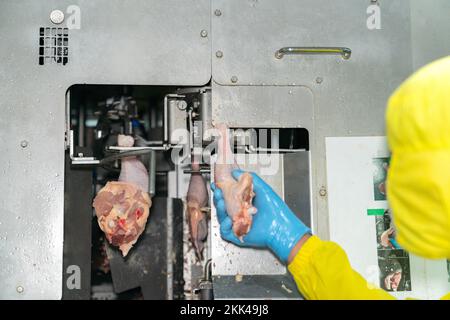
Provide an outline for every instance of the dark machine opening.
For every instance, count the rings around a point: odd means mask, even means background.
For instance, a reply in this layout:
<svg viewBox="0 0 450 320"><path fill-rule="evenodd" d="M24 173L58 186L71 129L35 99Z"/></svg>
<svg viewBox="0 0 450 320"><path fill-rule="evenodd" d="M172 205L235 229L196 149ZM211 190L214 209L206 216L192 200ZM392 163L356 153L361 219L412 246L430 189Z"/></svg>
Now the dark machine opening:
<svg viewBox="0 0 450 320"><path fill-rule="evenodd" d="M303 128L253 128L249 129L243 128L233 128L233 134L235 141L235 152L256 153L288 153L300 151L309 151L309 133L307 129Z"/></svg>
<svg viewBox="0 0 450 320"><path fill-rule="evenodd" d="M164 134L166 122L164 109L168 94L176 93L179 88L167 86L91 85L74 85L67 91L67 130L70 147L66 154L65 179L65 201L63 299L100 299L104 300L127 299L183 299L183 205L180 199L168 199L168 174L175 166L170 157L170 150L160 147L169 142ZM151 160L154 161L154 188L151 192L152 197L152 206L145 230L127 256L123 258L117 248L110 245L98 225L92 201L98 191L109 181L117 180L120 172L120 157L110 148L117 145L118 134L132 135L135 139L135 146L142 147L154 146L158 148L152 160L150 154L145 152L135 153L150 172ZM182 119L178 124L187 127L187 119ZM74 158L86 161L81 165L75 163ZM193 104L195 97L187 102Z"/></svg>

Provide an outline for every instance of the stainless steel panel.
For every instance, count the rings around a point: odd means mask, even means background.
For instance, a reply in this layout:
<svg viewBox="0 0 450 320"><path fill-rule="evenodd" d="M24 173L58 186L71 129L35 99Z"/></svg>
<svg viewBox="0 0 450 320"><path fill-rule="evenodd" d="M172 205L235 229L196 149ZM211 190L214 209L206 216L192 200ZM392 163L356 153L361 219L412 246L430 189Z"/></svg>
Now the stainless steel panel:
<svg viewBox="0 0 450 320"><path fill-rule="evenodd" d="M293 279L288 273L284 275L277 275L267 276L255 275L239 277L231 276L217 276L213 277L214 298L217 299L302 299L302 298Z"/></svg>
<svg viewBox="0 0 450 320"><path fill-rule="evenodd" d="M390 64L402 54L404 46L408 44L409 23L403 24L409 16L409 0L380 1L382 24L382 30L368 30L366 23L368 6L373 4L369 1L353 0L338 1L328 0L287 0L283 1L269 0L250 1L232 0L214 0L212 11L221 10L221 16L213 15L212 19L213 37L213 52L217 53L213 60L213 80L224 85L243 84L247 85L274 84L282 85L295 84L313 85L317 76L339 75L342 83L354 81L351 70L358 69L362 72L366 72L375 66ZM337 55L308 55L286 56L281 59L275 57L276 51L284 47L349 47L352 51L352 57L348 61ZM221 53L218 58L217 52Z"/></svg>
<svg viewBox="0 0 450 320"><path fill-rule="evenodd" d="M312 91L308 88L303 86L223 86L213 83L212 98L212 119L216 122L224 121L232 127L250 128L255 127L276 127L280 128L287 127L299 127L312 129L314 109L314 104Z"/></svg>
<svg viewBox="0 0 450 320"><path fill-rule="evenodd" d="M412 41L412 48L414 69L417 69L432 61L445 56L450 55L450 1L446 0L433 0L429 1L417 0L411 0L411 19Z"/></svg>
<svg viewBox="0 0 450 320"><path fill-rule="evenodd" d="M284 200L290 208L303 222L306 226L311 227L312 223L311 218L311 198L310 163L310 156L309 152L297 152L295 153L288 153L283 155L284 192Z"/></svg>
<svg viewBox="0 0 450 320"><path fill-rule="evenodd" d="M71 30L72 54L71 72L77 75L75 83L121 83L163 85L203 85L209 81L211 71L210 52L210 0L155 0L147 1L143 0L130 2L117 0L98 0L94 1L79 0L82 17L81 30ZM201 37L202 30L206 31L207 37ZM78 3L69 0L70 5Z"/></svg>
<svg viewBox="0 0 450 320"><path fill-rule="evenodd" d="M260 250L252 248L239 247L222 239L220 235L220 226L218 222L215 207L212 205L211 220L211 251L213 264L212 275L263 275L286 274L286 267L268 250ZM247 156L243 157L245 160L245 166L238 162L242 169L255 172L261 175L270 186L282 197L284 196L283 167L283 159L282 155L273 154L272 159L274 166L277 170L277 174L263 175L264 171Z"/></svg>
<svg viewBox="0 0 450 320"><path fill-rule="evenodd" d="M64 92L57 84L29 81L34 78L24 69L16 68L17 74L13 74L14 67L10 64L5 66L6 72L1 72L0 101L0 145L2 149L0 164L2 171L0 178L0 257L0 299L57 299L61 297L62 289L62 277L64 186ZM2 46L0 52L1 59L5 59L7 46Z"/></svg>
<svg viewBox="0 0 450 320"><path fill-rule="evenodd" d="M288 204L291 208L306 224L310 226L310 188L309 155L307 151L289 154L277 154L265 155L272 157L268 166L269 161L260 158L258 163L248 155L242 155L236 156L238 160L245 159L245 165L239 165L243 169L258 173ZM257 275L264 276L269 278L274 275L285 275L288 271L270 251L258 249L238 247L221 239L214 206L211 218L211 232L213 267L213 275L217 276L215 288L221 292L223 283L219 280L223 276L250 275ZM239 281L226 283L228 287L234 285L238 287L242 286ZM254 295L271 296L264 292L253 292ZM235 292L233 297L244 297L240 291L238 296ZM264 280L268 283L272 282L274 278ZM278 288L283 283L279 283Z"/></svg>
<svg viewBox="0 0 450 320"><path fill-rule="evenodd" d="M295 85L310 91L310 98L306 99L306 95L299 95L292 105L303 106L305 101L313 101L312 121L307 127L310 134L310 151L311 155L313 231L324 239L328 238L328 212L326 192L325 141L326 136L367 136L384 134L384 115L386 102L391 93L412 71L410 8L407 0L385 1L379 0L381 12L381 29L369 30L366 25L366 10L372 1L348 0L288 0L284 1L266 0L253 1L219 0L214 2L212 10L221 9L221 16L213 15L213 52L222 51L222 58L213 57L213 79L216 84L213 88L213 121L250 126L286 126L293 123L304 124L308 117L297 112L287 113L289 117L280 116L270 105L284 105L285 97L279 93L273 92L268 85ZM352 49L352 57L347 61L336 55L286 56L282 59L275 59L274 52L284 46L344 46ZM247 98L249 91L269 92ZM324 189L326 193L319 194L319 189Z"/></svg>
<svg viewBox="0 0 450 320"><path fill-rule="evenodd" d="M117 0L29 0L13 1L1 1L0 8L0 145L2 149L0 184L0 299L61 299L63 272L62 264L63 248L64 165L65 93L72 84L81 83L163 85L202 85L210 80L210 4L209 0L144 0L128 2ZM38 65L39 27L53 27L49 19L50 12L54 9L65 11L70 4L80 7L81 19L80 29L69 30L69 62L65 65Z"/></svg>

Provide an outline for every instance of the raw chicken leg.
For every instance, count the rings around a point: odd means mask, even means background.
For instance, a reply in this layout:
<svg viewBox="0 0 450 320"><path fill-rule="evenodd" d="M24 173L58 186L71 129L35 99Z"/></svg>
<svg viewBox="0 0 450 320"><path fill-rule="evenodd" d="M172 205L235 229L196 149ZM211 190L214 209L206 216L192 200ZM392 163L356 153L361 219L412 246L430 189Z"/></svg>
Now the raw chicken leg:
<svg viewBox="0 0 450 320"><path fill-rule="evenodd" d="M214 178L216 186L221 189L224 197L227 212L232 219L233 225L233 230L236 236L242 240L242 237L248 233L251 227L252 221L252 215L256 213L256 208L252 206L252 200L255 195L253 191L253 180L251 175L245 172L240 176L237 182L231 175L232 170L239 168L235 161L233 153L231 149L230 142L229 130L225 124L220 124L215 126L219 132L217 159L215 166L215 176Z"/></svg>
<svg viewBox="0 0 450 320"><path fill-rule="evenodd" d="M106 237L111 244L119 247L124 257L126 256L144 230L149 215L149 211L151 204L151 200L148 194L148 173L144 165L135 157L129 157L121 159L121 171L118 182L114 181L109 182L100 190L95 198L93 203L101 230L105 233ZM134 142L133 138L129 136L119 135L118 140L118 145L125 147L133 146Z"/></svg>
<svg viewBox="0 0 450 320"><path fill-rule="evenodd" d="M208 232L207 227L207 220L205 212L205 208L208 202L208 194L205 182L201 173L193 173L191 175L187 196L187 217L189 225L191 241L195 249L198 259L201 260L203 256L202 254L204 247L204 241L206 240ZM193 161L191 167L193 171L199 171L200 169L199 163L193 157Z"/></svg>

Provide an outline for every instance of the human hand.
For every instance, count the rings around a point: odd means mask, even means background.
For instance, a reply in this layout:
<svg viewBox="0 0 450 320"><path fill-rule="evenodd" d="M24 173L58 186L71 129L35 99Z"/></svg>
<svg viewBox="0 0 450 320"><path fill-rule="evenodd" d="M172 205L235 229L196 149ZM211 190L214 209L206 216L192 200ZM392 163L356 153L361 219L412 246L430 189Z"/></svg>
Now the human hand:
<svg viewBox="0 0 450 320"><path fill-rule="evenodd" d="M243 237L243 241L239 240L232 230L232 221L227 213L222 191L213 184L211 186L214 193L213 197L218 219L220 224L220 231L222 238L239 246L246 246L268 248L272 250L283 262L286 262L292 249L303 236L311 231L290 209L282 199L274 192L272 188L257 175L251 172L253 179L253 187L256 195L253 200L253 205L257 208L257 212L253 217L252 227L248 233ZM231 173L236 181L243 172L242 170L235 170Z"/></svg>

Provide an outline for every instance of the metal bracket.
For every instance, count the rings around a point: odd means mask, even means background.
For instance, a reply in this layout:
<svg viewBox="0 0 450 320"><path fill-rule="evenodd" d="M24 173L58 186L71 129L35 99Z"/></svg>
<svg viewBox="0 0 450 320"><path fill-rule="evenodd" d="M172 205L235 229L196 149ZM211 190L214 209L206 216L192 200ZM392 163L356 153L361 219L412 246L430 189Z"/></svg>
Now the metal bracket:
<svg viewBox="0 0 450 320"><path fill-rule="evenodd" d="M168 129L169 131L168 118L168 104L169 98L184 98L185 96L186 95L174 94L166 94L164 98L164 105L163 116L164 122L163 120L164 130L164 141L166 144L169 140L169 134Z"/></svg>
<svg viewBox="0 0 450 320"><path fill-rule="evenodd" d="M75 156L74 153L73 134L74 134L73 130L69 130L69 154L71 161L72 164L82 164L89 165L98 164L101 162L93 157L85 157Z"/></svg>

